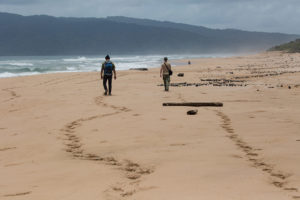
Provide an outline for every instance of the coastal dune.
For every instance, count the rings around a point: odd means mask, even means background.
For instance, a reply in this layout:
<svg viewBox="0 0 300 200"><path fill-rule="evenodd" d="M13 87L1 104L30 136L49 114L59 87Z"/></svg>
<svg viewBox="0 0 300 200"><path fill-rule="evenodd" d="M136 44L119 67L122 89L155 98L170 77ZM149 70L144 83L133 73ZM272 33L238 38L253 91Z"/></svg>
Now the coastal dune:
<svg viewBox="0 0 300 200"><path fill-rule="evenodd" d="M99 72L49 74L33 76L0 79L0 199L50 200L55 199L112 199L151 199L162 200L166 199L247 200L287 200L300 199L300 134L300 54L285 54L277 52L227 58L207 58L190 60L192 64L173 68L174 74L171 79L170 92L164 92L158 69L149 69L149 71L117 71L118 79L113 81L112 96L104 96ZM224 107L198 107L198 115L189 116L185 113L193 107L162 107L164 102L222 102ZM176 73L184 73L184 77L177 77ZM180 62L188 63L186 59Z"/></svg>

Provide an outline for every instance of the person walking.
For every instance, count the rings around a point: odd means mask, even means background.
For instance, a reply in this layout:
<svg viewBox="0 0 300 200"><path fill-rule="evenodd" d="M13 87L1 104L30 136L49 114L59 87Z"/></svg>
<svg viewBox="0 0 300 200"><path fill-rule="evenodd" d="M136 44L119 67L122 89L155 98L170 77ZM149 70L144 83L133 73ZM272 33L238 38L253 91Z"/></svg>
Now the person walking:
<svg viewBox="0 0 300 200"><path fill-rule="evenodd" d="M104 91L105 89L104 95L111 95L112 87L112 77L114 74L114 79L116 79L116 74L115 67L114 63L110 61L110 57L108 54L105 58L105 62L102 63L101 72L101 79L103 79L103 83ZM107 87L107 81L108 83L108 90Z"/></svg>
<svg viewBox="0 0 300 200"><path fill-rule="evenodd" d="M164 83L165 91L169 91L170 79L170 77L172 74L173 73L171 69L171 65L167 62L168 60L168 58L166 57L164 58L164 62L161 66L160 73L160 77L164 77L163 78Z"/></svg>

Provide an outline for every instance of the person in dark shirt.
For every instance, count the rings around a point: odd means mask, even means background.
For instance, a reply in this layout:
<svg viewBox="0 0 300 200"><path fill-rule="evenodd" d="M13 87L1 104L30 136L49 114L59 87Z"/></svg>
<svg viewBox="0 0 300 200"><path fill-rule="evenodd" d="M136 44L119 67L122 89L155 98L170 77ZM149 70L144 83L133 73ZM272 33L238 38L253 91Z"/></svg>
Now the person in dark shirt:
<svg viewBox="0 0 300 200"><path fill-rule="evenodd" d="M101 79L103 79L103 83L104 91L105 89L104 95L111 95L112 87L112 77L114 74L114 79L116 79L116 74L115 67L114 63L110 61L110 57L108 54L105 58L105 62L102 63L101 72ZM107 81L108 83L108 90L107 87Z"/></svg>

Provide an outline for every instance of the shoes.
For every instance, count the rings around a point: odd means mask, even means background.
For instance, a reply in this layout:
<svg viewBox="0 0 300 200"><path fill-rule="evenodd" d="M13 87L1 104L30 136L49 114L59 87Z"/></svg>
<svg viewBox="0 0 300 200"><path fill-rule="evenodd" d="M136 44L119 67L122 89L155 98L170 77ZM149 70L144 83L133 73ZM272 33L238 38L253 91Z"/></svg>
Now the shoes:
<svg viewBox="0 0 300 200"><path fill-rule="evenodd" d="M105 90L104 95L107 96L107 95L111 96L111 93L109 93L106 91Z"/></svg>

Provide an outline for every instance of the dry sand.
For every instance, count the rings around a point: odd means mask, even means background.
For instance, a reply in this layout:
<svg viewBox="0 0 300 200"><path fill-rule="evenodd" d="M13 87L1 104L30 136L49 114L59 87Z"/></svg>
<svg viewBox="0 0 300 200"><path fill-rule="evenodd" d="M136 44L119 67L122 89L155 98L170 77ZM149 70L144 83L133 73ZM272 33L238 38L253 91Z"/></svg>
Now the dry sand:
<svg viewBox="0 0 300 200"><path fill-rule="evenodd" d="M287 200L300 199L300 54L263 53L263 54L241 57L191 60L193 65L174 68L173 83L187 82L186 86L171 87L169 92L164 92L159 75L159 69L152 69L148 72L132 71L118 72L118 79L113 82L113 96L104 96L98 73L72 73L41 75L37 76L0 79L0 199L45 200L99 200L129 199L146 200L199 200ZM198 115L187 116L188 107L162 107L162 102L224 102L224 108L206 107L198 108ZM179 72L185 73L185 77L176 77Z"/></svg>

